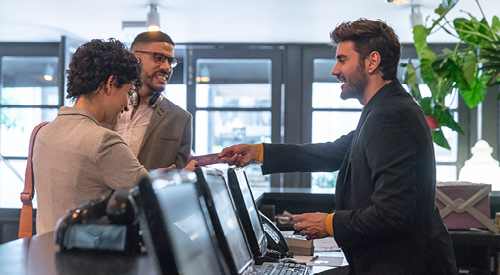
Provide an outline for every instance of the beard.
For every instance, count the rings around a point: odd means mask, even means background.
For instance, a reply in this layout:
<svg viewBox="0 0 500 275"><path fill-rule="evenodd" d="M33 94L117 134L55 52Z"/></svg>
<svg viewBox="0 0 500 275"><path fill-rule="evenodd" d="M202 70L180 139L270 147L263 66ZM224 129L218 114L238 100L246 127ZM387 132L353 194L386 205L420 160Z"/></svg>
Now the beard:
<svg viewBox="0 0 500 275"><path fill-rule="evenodd" d="M150 91L148 92L156 93L160 93L164 91L165 89L165 85L161 86L157 86L153 85L153 83L155 76L154 76L156 72L152 74L148 74L148 73L143 71L142 73L142 77L141 81L142 81L143 88L145 88Z"/></svg>
<svg viewBox="0 0 500 275"><path fill-rule="evenodd" d="M361 64L358 64L355 73L350 76L343 85L341 94L340 95L341 99L345 100L351 98L361 99L364 95L364 90L368 82L368 76Z"/></svg>

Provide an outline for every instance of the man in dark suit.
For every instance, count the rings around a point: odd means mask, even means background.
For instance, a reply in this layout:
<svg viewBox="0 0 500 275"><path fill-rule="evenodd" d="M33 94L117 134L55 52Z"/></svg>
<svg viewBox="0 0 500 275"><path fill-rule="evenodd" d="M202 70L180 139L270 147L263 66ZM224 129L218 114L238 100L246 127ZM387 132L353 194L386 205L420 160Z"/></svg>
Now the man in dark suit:
<svg viewBox="0 0 500 275"><path fill-rule="evenodd" d="M361 19L356 21L341 23L331 34L331 40L337 47L337 62L331 73L343 82L341 98L357 98L364 107L356 129L332 143L296 145L290 144L278 144L236 145L224 149L219 156L228 163L243 166L254 160L263 162L262 173L339 171L336 189L336 210L334 214L320 213L308 213L295 216L295 228L309 239L322 238L333 235L349 262L349 274L456 274L457 270L451 240L438 211L435 201L435 158L430 130L420 108L397 80L397 69L400 56L401 46L393 30L383 22Z"/></svg>
<svg viewBox="0 0 500 275"><path fill-rule="evenodd" d="M192 142L192 115L162 96L164 89L172 74L177 61L174 57L174 43L168 35L160 31L140 33L131 44L131 52L142 62L142 86L136 95L136 106L129 106L129 110L123 113L114 128L124 139L141 164L148 170L165 167L169 167L174 164L178 168L184 168L191 152Z"/></svg>

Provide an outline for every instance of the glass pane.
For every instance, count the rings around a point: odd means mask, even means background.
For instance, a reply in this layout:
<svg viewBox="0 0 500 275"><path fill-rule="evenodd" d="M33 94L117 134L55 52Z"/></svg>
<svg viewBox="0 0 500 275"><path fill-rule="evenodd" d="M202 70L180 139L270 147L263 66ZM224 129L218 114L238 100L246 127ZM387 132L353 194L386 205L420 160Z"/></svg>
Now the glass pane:
<svg viewBox="0 0 500 275"><path fill-rule="evenodd" d="M267 59L197 59L197 65L196 80L198 84L196 88L196 103L197 107L271 107L271 60Z"/></svg>
<svg viewBox="0 0 500 275"><path fill-rule="evenodd" d="M361 109L363 107L357 99L349 98L351 99L344 100L340 98L341 90L341 83L313 83L312 102L313 108L357 108Z"/></svg>
<svg viewBox="0 0 500 275"><path fill-rule="evenodd" d="M313 59L313 65L312 104L313 108L362 108L362 106L357 99L342 100L340 97L341 89L341 83L337 81L336 77L331 75L331 71L336 63L336 59ZM335 56L335 52L332 51L332 56Z"/></svg>
<svg viewBox="0 0 500 275"><path fill-rule="evenodd" d="M312 142L315 143L333 141L341 136L349 133L350 131L355 130L361 114L361 112L351 112L331 111L333 112L325 111L315 111L312 115Z"/></svg>
<svg viewBox="0 0 500 275"><path fill-rule="evenodd" d="M271 107L271 84L198 84L196 87L196 103L197 107L241 107L245 108L264 107Z"/></svg>
<svg viewBox="0 0 500 275"><path fill-rule="evenodd" d="M59 73L57 69L58 67L58 57L22 57L4 56L1 60L1 81L2 87L0 101L1 105L29 105L33 104L40 105L42 104L57 105L59 101L59 90L57 86Z"/></svg>
<svg viewBox="0 0 500 275"><path fill-rule="evenodd" d="M59 105L59 89L55 86L50 87L18 87L2 88L0 100L2 105Z"/></svg>
<svg viewBox="0 0 500 275"><path fill-rule="evenodd" d="M338 171L333 171L335 172L325 172L311 173L311 184L312 188L335 188L336 186Z"/></svg>
<svg viewBox="0 0 500 275"><path fill-rule="evenodd" d="M314 59L313 62L313 82L324 82L329 83L334 82L338 82L336 77L330 74L332 70L336 64L336 59L332 58L333 59ZM336 55L335 51L332 51L332 56Z"/></svg>
<svg viewBox="0 0 500 275"><path fill-rule="evenodd" d="M437 165L436 170L436 177L437 181L445 182L448 181L456 181L457 179L457 166L455 165Z"/></svg>
<svg viewBox="0 0 500 275"><path fill-rule="evenodd" d="M186 97L187 93L187 89L185 84L167 84L166 87L165 92L164 90L163 95L175 104L179 106L185 110L188 108L186 106L187 102Z"/></svg>
<svg viewBox="0 0 500 275"><path fill-rule="evenodd" d="M213 153L219 153L224 148L235 144L244 143L248 143L252 144L264 142L271 143L271 111L242 111L238 112L230 111L196 111L196 127L195 150L197 155L201 155Z"/></svg>
<svg viewBox="0 0 500 275"><path fill-rule="evenodd" d="M0 131L0 153L4 156L14 156L27 157L28 153L29 141L33 128L41 122L54 120L57 115L58 109L54 108L40 109L42 108L0 108L0 118L1 122Z"/></svg>
<svg viewBox="0 0 500 275"><path fill-rule="evenodd" d="M21 208L22 204L20 200L20 194L24 188L24 178L26 166L26 160L0 160L0 182L3 184L0 184L0 208ZM34 206L36 206L36 199L34 202ZM25 147L28 147L27 143Z"/></svg>

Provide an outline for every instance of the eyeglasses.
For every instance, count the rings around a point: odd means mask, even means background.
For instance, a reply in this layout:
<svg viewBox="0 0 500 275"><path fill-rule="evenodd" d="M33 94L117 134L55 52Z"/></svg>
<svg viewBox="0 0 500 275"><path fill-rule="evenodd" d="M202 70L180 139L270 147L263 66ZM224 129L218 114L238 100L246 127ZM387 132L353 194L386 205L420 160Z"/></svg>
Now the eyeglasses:
<svg viewBox="0 0 500 275"><path fill-rule="evenodd" d="M161 64L168 60L168 63L172 69L173 68L178 64L178 61L174 58L168 57L161 53L156 52L140 51L134 51L136 52L148 54L153 56L153 59L156 63Z"/></svg>

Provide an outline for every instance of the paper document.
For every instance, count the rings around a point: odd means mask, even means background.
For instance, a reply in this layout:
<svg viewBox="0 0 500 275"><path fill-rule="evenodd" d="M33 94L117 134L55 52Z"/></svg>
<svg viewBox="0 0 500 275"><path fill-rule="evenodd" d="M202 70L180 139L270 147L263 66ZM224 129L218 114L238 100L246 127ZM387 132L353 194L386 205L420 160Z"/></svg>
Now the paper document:
<svg viewBox="0 0 500 275"><path fill-rule="evenodd" d="M335 251L339 251L341 250L338 246L333 237L327 237L325 238L319 239L315 239L314 242L315 252L322 252Z"/></svg>

